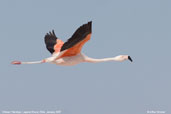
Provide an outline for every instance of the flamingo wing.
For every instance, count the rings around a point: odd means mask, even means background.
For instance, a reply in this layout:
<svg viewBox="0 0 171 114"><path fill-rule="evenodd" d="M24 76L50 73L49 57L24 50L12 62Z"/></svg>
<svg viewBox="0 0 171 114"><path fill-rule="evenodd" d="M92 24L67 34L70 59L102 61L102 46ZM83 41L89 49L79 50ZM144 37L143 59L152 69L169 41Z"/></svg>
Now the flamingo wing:
<svg viewBox="0 0 171 114"><path fill-rule="evenodd" d="M51 30L53 31L48 33L44 36L46 37L44 38L47 50L52 54L55 52L56 53L60 52L61 48L64 43L64 42L56 37L54 30Z"/></svg>
<svg viewBox="0 0 171 114"><path fill-rule="evenodd" d="M76 54L80 53L83 46L88 40L90 40L91 35L92 31L92 21L89 22L79 27L72 36L72 37L67 40L63 45L61 48L60 52L63 52L61 56L59 57L71 56L78 55Z"/></svg>

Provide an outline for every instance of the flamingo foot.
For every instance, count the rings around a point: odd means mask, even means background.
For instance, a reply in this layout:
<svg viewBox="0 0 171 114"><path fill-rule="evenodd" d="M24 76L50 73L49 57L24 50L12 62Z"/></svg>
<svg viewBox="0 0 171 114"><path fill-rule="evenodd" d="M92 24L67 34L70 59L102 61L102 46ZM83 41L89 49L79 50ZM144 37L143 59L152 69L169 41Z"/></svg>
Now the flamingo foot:
<svg viewBox="0 0 171 114"><path fill-rule="evenodd" d="M12 62L11 63L11 64L16 65L20 65L22 63L19 61L14 61Z"/></svg>

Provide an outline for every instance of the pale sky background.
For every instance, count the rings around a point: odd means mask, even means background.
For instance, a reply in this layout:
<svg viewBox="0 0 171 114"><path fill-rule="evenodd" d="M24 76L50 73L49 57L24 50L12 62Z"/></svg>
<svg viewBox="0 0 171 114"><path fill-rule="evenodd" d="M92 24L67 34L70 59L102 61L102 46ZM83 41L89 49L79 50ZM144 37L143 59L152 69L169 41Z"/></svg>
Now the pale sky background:
<svg viewBox="0 0 171 114"><path fill-rule="evenodd" d="M85 1L77 0L0 0L0 50L1 54L0 58L0 111L7 110L61 110L63 114L146 114L148 110L159 111L166 111L166 114L170 114L171 112L171 38L171 1L167 0L83 0ZM51 64L44 64L30 65L14 66L10 64L11 61L16 60L29 61L42 59L51 55L46 49L44 42L44 35L51 30L54 29L57 36L65 42L79 26L92 20L93 21L92 32L92 38L84 47L82 52L91 57L97 58L110 57L122 54L128 54L133 58L134 62L132 63L128 61L121 63L117 62L97 63L98 64L84 63L70 67L58 66Z"/></svg>

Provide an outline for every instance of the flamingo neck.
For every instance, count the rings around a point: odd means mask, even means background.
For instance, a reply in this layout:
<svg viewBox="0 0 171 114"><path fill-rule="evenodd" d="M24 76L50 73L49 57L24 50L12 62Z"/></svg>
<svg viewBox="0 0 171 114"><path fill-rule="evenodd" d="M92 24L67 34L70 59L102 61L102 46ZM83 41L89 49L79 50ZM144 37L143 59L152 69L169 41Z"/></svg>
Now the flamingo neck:
<svg viewBox="0 0 171 114"><path fill-rule="evenodd" d="M121 61L119 59L115 57L111 58L109 58L97 59L86 57L85 62L96 63L102 62L115 61Z"/></svg>

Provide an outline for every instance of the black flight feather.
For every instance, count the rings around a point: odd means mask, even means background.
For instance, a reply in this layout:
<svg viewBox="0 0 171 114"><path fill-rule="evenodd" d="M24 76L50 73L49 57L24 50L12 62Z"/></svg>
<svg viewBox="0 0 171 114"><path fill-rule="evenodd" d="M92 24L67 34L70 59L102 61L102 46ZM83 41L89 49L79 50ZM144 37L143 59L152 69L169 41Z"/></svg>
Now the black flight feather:
<svg viewBox="0 0 171 114"><path fill-rule="evenodd" d="M46 34L44 39L45 41L46 47L51 54L55 51L54 48L54 46L57 42L57 38L54 32L54 30L51 30L53 31Z"/></svg>
<svg viewBox="0 0 171 114"><path fill-rule="evenodd" d="M68 49L72 47L81 41L85 39L87 35L91 33L92 31L91 26L92 28L92 21L88 22L88 23L83 25L78 28L72 36L72 37L67 40L62 47L60 51L62 51Z"/></svg>

